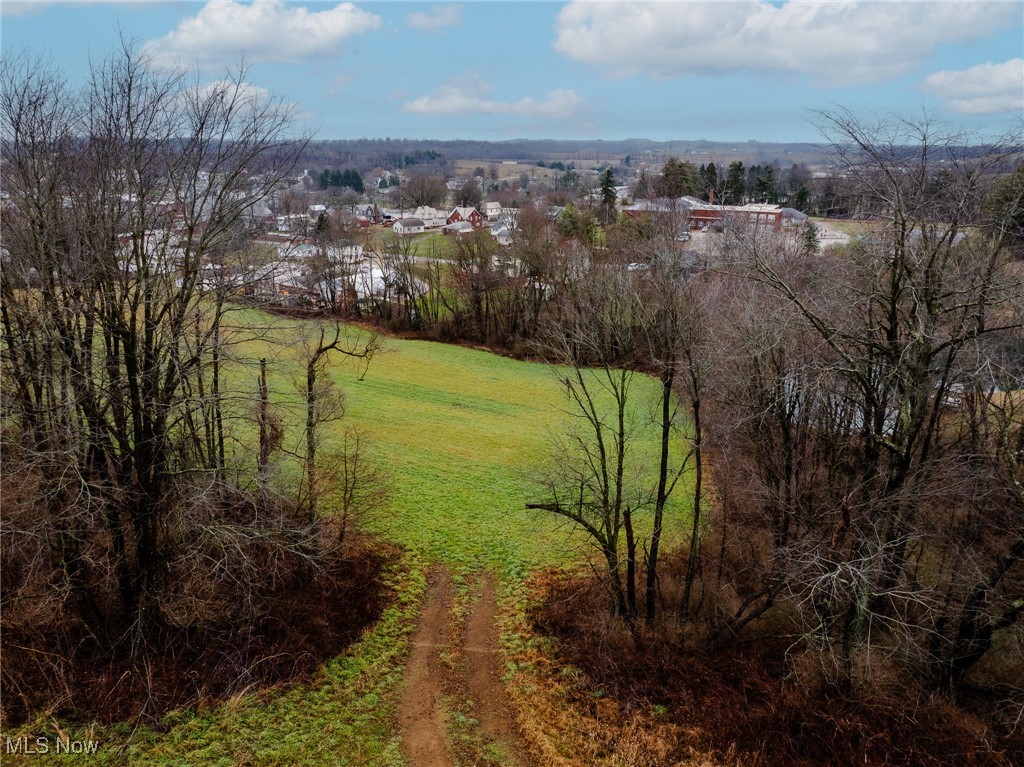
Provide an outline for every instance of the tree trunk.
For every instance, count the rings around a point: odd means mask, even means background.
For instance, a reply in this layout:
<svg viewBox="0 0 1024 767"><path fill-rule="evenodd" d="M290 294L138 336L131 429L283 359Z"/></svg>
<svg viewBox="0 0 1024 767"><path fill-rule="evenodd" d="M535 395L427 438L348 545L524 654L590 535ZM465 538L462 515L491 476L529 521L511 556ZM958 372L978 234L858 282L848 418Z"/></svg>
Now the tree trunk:
<svg viewBox="0 0 1024 767"><path fill-rule="evenodd" d="M699 538L702 508L703 461L702 450L702 428L700 403L699 399L694 399L692 404L694 435L694 448L695 474L693 494L693 515L686 574L683 594L680 605L680 620L685 622L689 618L693 586L696 578L698 561L700 552Z"/></svg>
<svg viewBox="0 0 1024 767"><path fill-rule="evenodd" d="M306 391L306 421L305 426L306 448L307 500L307 509L310 521L315 521L317 513L316 443L316 383L317 373L316 366L320 356L317 352L307 364Z"/></svg>
<svg viewBox="0 0 1024 767"><path fill-rule="evenodd" d="M271 448L271 440L269 418L269 404L266 371L266 358L260 358L260 372L258 385L259 399L259 413L258 417L259 435L259 451L257 465L257 478L262 487L266 482Z"/></svg>
<svg viewBox="0 0 1024 767"><path fill-rule="evenodd" d="M658 578L658 563L660 540L662 533L664 511L667 499L669 453L671 429L671 401L673 384L675 376L675 361L671 359L665 368L661 380L662 385L661 400L661 435L658 484L650 546L647 565L645 600L645 618L648 623L652 623L655 617L656 607L656 594Z"/></svg>

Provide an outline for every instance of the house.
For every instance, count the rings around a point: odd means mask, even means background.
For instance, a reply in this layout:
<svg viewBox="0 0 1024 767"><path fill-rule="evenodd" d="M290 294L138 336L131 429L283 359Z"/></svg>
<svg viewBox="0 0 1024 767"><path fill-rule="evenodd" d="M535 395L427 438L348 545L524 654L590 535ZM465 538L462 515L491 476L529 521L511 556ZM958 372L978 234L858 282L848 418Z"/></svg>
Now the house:
<svg viewBox="0 0 1024 767"><path fill-rule="evenodd" d="M445 235L451 235L459 237L466 234L472 234L476 229L469 221L457 221L444 226L442 230Z"/></svg>
<svg viewBox="0 0 1024 767"><path fill-rule="evenodd" d="M513 235L517 225L518 213L518 209L506 209L498 220L491 225L490 230L491 234L501 246L507 246L511 244L513 239Z"/></svg>
<svg viewBox="0 0 1024 767"><path fill-rule="evenodd" d="M438 228L444 226L447 221L447 217L444 212L428 206L421 206L411 213L412 218L420 219L423 223L426 229Z"/></svg>
<svg viewBox="0 0 1024 767"><path fill-rule="evenodd" d="M311 287L326 304L336 303L345 296L352 296L361 304L371 301L378 302L389 302L401 295L424 295L428 290L427 284L417 278L406 275L371 256L354 264L343 274L332 278L315 280Z"/></svg>
<svg viewBox="0 0 1024 767"><path fill-rule="evenodd" d="M354 206L354 211L357 217L362 217L368 220L373 224L378 225L383 223L383 217L381 212L376 203L368 203Z"/></svg>
<svg viewBox="0 0 1024 767"><path fill-rule="evenodd" d="M796 209L788 207L782 207L782 225L785 227L802 226L807 222L808 218L806 214Z"/></svg>
<svg viewBox="0 0 1024 767"><path fill-rule="evenodd" d="M308 242L300 243L287 250L279 251L283 257L298 263L324 257L331 263L347 263L361 259L364 251L363 246L350 240L345 240L329 246L318 246Z"/></svg>
<svg viewBox="0 0 1024 767"><path fill-rule="evenodd" d="M469 223L474 230L482 229L485 221L484 217L476 208L468 207L456 207L452 209L447 218L447 225L463 222Z"/></svg>
<svg viewBox="0 0 1024 767"><path fill-rule="evenodd" d="M490 229L491 235L495 238L499 245L506 246L511 245L512 241L512 229L508 222L503 219L495 223Z"/></svg>
<svg viewBox="0 0 1024 767"><path fill-rule="evenodd" d="M379 224L383 223L383 216L378 206L374 203L360 203L345 207L341 210L352 216L363 225L362 220L369 224Z"/></svg>
<svg viewBox="0 0 1024 767"><path fill-rule="evenodd" d="M242 218L246 225L252 228L268 228L273 227L276 223L276 219L266 202L261 200L243 209L242 214Z"/></svg>
<svg viewBox="0 0 1024 767"><path fill-rule="evenodd" d="M423 233L425 229L424 222L420 219L411 217L398 220L393 226L393 231L398 235L410 235Z"/></svg>
<svg viewBox="0 0 1024 767"><path fill-rule="evenodd" d="M279 232L296 233L300 232L305 233L309 223L309 217L305 214L285 214L276 217L275 226L275 230Z"/></svg>
<svg viewBox="0 0 1024 767"><path fill-rule="evenodd" d="M502 214L501 202L491 201L484 203L483 208L484 208L483 213L489 221L496 221Z"/></svg>

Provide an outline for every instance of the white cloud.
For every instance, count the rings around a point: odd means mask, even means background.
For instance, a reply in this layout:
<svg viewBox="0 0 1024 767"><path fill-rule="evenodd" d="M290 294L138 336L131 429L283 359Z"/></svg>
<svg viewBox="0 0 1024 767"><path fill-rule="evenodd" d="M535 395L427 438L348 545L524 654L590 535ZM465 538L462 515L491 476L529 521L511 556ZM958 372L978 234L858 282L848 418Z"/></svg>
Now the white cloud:
<svg viewBox="0 0 1024 767"><path fill-rule="evenodd" d="M48 2L13 2L10 0L6 0L0 3L0 15L7 17L15 17L26 16L45 9L52 4Z"/></svg>
<svg viewBox="0 0 1024 767"><path fill-rule="evenodd" d="M160 59L190 63L197 60L201 66L217 65L235 60L244 52L247 61L291 62L335 55L347 38L378 28L381 22L379 17L360 9L351 3L342 3L321 11L312 11L303 7L290 5L280 0L255 0L250 5L230 0L210 0L197 14L180 22L177 27L162 38L151 42L148 47Z"/></svg>
<svg viewBox="0 0 1024 767"><path fill-rule="evenodd" d="M931 74L923 82L923 89L940 97L949 111L961 114L986 115L1006 112L1019 113L1024 112L1024 59L1017 58L1000 63L986 63L963 70L946 70Z"/></svg>
<svg viewBox="0 0 1024 767"><path fill-rule="evenodd" d="M434 30L450 26L456 26L461 22L459 5L436 5L431 7L430 12L419 12L408 14L406 21L410 27L426 30Z"/></svg>
<svg viewBox="0 0 1024 767"><path fill-rule="evenodd" d="M193 91L201 101L220 95L222 99L234 101L243 104L255 106L266 103L272 99L270 92L265 88L244 82L237 82L224 79L211 82L200 86Z"/></svg>
<svg viewBox="0 0 1024 767"><path fill-rule="evenodd" d="M556 21L554 49L569 58L606 69L611 75L667 77L686 75L724 75L738 73L809 75L820 84L871 82L895 77L917 66L941 43L960 43L986 37L1004 25L1020 20L1019 4L1003 2L890 2L847 0L824 2L789 1L779 6L760 0L732 2L646 3L593 3L576 1L563 8Z"/></svg>
<svg viewBox="0 0 1024 767"><path fill-rule="evenodd" d="M514 101L497 101L488 97L492 87L475 73L471 72L464 75L450 79L433 93L408 102L402 107L405 112L423 114L452 115L504 115L522 117L554 119L564 119L572 116L584 106L585 100L573 90L556 90L539 99L527 97Z"/></svg>

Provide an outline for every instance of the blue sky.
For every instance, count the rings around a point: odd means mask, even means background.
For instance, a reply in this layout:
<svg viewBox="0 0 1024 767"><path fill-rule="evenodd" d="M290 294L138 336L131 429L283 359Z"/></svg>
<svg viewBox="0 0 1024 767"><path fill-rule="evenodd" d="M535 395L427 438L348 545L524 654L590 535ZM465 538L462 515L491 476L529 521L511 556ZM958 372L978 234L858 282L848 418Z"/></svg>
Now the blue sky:
<svg viewBox="0 0 1024 767"><path fill-rule="evenodd" d="M387 137L453 139L570 138L747 141L817 141L812 110L843 105L859 115L890 112L913 116L934 109L951 122L988 136L1019 128L1024 110L1024 4L1020 0L956 2L825 0L625 3L589 2L349 3L275 0L188 2L2 2L2 44L5 57L22 50L45 54L73 83L82 79L90 61L106 57L122 32L165 66L186 64L212 83L246 56L248 84L291 101L303 122L321 138Z"/></svg>

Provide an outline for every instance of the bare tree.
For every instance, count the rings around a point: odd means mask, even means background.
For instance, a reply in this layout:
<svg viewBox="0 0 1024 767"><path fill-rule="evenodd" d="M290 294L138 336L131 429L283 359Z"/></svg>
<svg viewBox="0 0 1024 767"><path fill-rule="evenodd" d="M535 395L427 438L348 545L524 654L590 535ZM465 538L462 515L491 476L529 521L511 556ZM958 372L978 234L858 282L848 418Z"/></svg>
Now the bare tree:
<svg viewBox="0 0 1024 767"><path fill-rule="evenodd" d="M643 566L647 566L643 613L650 624L656 617L660 546L668 503L688 469L701 457L700 422L701 378L700 313L691 302L692 278L667 261L648 271L633 271L615 261L591 265L582 276L566 285L559 314L547 319L544 349L552 360L569 367L558 371L570 403L568 411L580 424L559 441L553 468L543 481L550 500L527 505L566 517L586 530L604 557L614 612L632 622L640 613L637 585ZM690 571L687 582L693 584L699 548L701 482L697 481L694 497ZM652 455L638 451L637 432L653 425L658 431L658 447ZM640 395L640 381L648 371L656 373L660 385L656 399ZM678 393L690 389L686 401L699 429L688 436ZM638 522L649 513L653 516L648 539ZM680 443L687 445L677 458ZM684 377L693 387L682 386ZM646 559L638 559L643 547Z"/></svg>
<svg viewBox="0 0 1024 767"><path fill-rule="evenodd" d="M356 428L349 428L344 431L342 446L335 459L335 482L338 499L336 512L337 540L342 545L347 542L347 536L356 521L386 508L390 500L390 479L387 474L370 460L367 449L368 439L364 432Z"/></svg>
<svg viewBox="0 0 1024 767"><path fill-rule="evenodd" d="M290 110L282 102L262 99L244 83L244 73L202 89L179 74L160 73L128 45L94 69L82 94L69 93L59 75L24 57L5 65L2 87L4 189L11 196L3 211L6 253L12 266L2 276L5 388L17 393L8 407L41 477L62 477L46 489L52 523L63 532L62 566L73 590L90 587L81 553L102 536L110 542L106 557L115 576L122 615L138 628L151 633L162 623L155 600L166 572L165 521L188 478L224 473L222 346L228 282L206 276L239 241L243 213L268 195L289 172L303 144L292 139Z"/></svg>
<svg viewBox="0 0 1024 767"><path fill-rule="evenodd" d="M769 579L775 585L757 592L762 606L771 604L783 583L792 600L806 611L809 631L840 658L842 685L851 684L851 653L882 636L930 665L950 656L974 657L972 642L986 633L967 618L973 593L985 601L1021 564L1015 536L1004 531L987 539L988 554L947 537L961 514L997 490L982 478L997 449L959 433L961 407L950 398L955 392L984 390L977 372L992 369L988 349L994 339L1020 336L1022 283L1010 267L1005 238L982 227L986 198L1011 158L1012 145L971 149L967 138L926 118L917 122L894 118L866 126L843 112L821 115L842 167L850 172L858 209L871 213L881 222L850 247L811 255L796 240L755 228L736 228L730 235L738 269L768 291L759 301L781 325L772 342L743 365L750 390L745 407L753 405L750 447L764 521L769 522L776 563L785 562L788 572ZM959 646L946 630L957 609L969 625L960 624L971 639ZM1012 599L1005 610L984 624L995 630L1008 627L1017 616ZM929 564L934 558L957 565L936 570Z"/></svg>
<svg viewBox="0 0 1024 767"><path fill-rule="evenodd" d="M641 298L646 314L643 322L649 354L648 368L660 383L660 400L655 418L660 434L657 487L654 494L653 528L648 551L645 614L649 623L655 619L660 545L666 507L680 480L692 469L692 485L688 488L692 502L688 553L679 613L682 622L688 619L700 560L701 534L706 523L703 517L705 432L702 406L706 394L708 371L712 355L710 349L711 307L716 291L715 283L707 273L672 252L673 234L671 230L645 246L653 249L648 269L641 271ZM689 446L681 460L672 466L673 441L684 441Z"/></svg>
<svg viewBox="0 0 1024 767"><path fill-rule="evenodd" d="M398 192L402 207L412 209L423 206L434 207L444 206L448 195L447 187L443 177L413 173L403 180Z"/></svg>
<svg viewBox="0 0 1024 767"><path fill-rule="evenodd" d="M324 375L331 361L333 351L348 358L363 360L367 365L380 348L380 340L376 333L365 339L357 332L353 334L338 319L328 322L312 323L311 330L303 340L305 364L305 376L302 389L305 409L304 444L305 496L304 505L311 522L317 519L318 502L323 490L317 457L323 424L342 418L344 412L344 395L334 387L333 380Z"/></svg>

